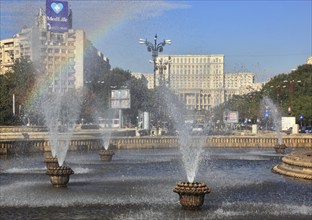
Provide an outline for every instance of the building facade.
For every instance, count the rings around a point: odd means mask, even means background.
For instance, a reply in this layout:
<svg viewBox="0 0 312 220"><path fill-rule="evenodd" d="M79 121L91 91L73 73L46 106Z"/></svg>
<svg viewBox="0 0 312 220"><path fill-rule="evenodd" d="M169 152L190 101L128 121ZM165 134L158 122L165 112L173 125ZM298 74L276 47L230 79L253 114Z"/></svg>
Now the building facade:
<svg viewBox="0 0 312 220"><path fill-rule="evenodd" d="M224 54L212 54L210 55L159 55L156 62L156 84L157 86L163 83L176 93L185 104L188 109L193 110L210 110L214 107L230 99L234 95L242 95L254 91L260 90L262 87L262 83L254 83L254 73L248 72L230 73L224 74ZM150 74L143 74L148 81L148 88L152 89L154 85L153 81L154 79L153 74L149 73Z"/></svg>
<svg viewBox="0 0 312 220"><path fill-rule="evenodd" d="M163 78L170 87L182 100L190 110L210 110L211 108L224 102L224 55L220 54L213 54L211 55L172 55L168 56L162 55L158 57L158 62L163 59L163 62L168 62L168 67L162 70L163 72Z"/></svg>
<svg viewBox="0 0 312 220"><path fill-rule="evenodd" d="M40 11L36 18L32 28L24 28L12 38L8 39L4 39L0 41L1 50L0 55L0 74L4 74L14 64L14 60L20 58L27 58L34 62L38 62L41 68L40 72L44 72L51 81L49 87L51 91L67 91L71 89L82 89L86 81L90 81L90 68L91 62L89 62L85 54L96 58L99 64L102 68L103 72L108 71L110 68L109 60L88 41L83 30L75 30L70 28L67 32L60 33L47 31L46 16L43 10L41 8ZM71 23L69 25L71 28Z"/></svg>

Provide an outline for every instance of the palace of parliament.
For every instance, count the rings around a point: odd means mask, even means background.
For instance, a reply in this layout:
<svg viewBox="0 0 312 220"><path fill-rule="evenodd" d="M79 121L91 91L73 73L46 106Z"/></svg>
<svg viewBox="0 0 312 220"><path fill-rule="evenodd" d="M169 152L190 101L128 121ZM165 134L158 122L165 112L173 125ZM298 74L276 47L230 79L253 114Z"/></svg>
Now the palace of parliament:
<svg viewBox="0 0 312 220"><path fill-rule="evenodd" d="M156 86L163 82L180 97L186 105L188 109L208 110L230 99L234 95L242 95L254 91L259 91L262 87L263 83L254 83L255 74L251 72L228 73L224 73L224 54L210 54L206 55L162 55L158 56L157 62L164 65L160 65L156 72ZM145 73L133 73L137 78L144 77L148 82L148 87L153 89L154 83L154 79L153 74Z"/></svg>
<svg viewBox="0 0 312 220"><path fill-rule="evenodd" d="M13 65L15 60L23 57L35 61L40 61L44 72L54 77L50 87L52 91L74 89L80 89L84 87L86 82L91 79L94 72L89 70L88 62L92 63L89 58L96 59L100 62L104 73L111 68L108 58L93 46L91 42L87 39L83 30L76 30L71 28L72 24L72 20L71 11L69 11L69 28L67 32L61 33L55 33L47 30L46 25L46 15L41 8L31 28L24 28L18 33L11 38L0 40L0 74L5 74ZM208 110L228 100L234 95L241 95L261 89L263 83L254 83L254 73L250 72L228 73L224 73L224 54L209 54L205 55L159 55L156 62L166 64L156 69L156 86L163 82L181 98L186 105L188 109ZM131 73L138 78L144 77L147 83L148 88L152 89L154 86L154 77L152 73ZM66 77L66 81L57 77ZM65 72L65 74L60 74L60 71Z"/></svg>

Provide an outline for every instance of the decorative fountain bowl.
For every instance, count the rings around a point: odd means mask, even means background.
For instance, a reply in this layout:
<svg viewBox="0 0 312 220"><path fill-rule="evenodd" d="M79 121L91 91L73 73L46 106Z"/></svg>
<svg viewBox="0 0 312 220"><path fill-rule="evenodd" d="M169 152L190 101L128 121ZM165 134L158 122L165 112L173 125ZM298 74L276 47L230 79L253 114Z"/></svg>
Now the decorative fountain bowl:
<svg viewBox="0 0 312 220"><path fill-rule="evenodd" d="M312 151L308 151L306 152L293 152L287 155L282 158L282 163L279 164L273 167L272 170L273 172L284 175L296 178L305 179L309 181L312 181Z"/></svg>
<svg viewBox="0 0 312 220"><path fill-rule="evenodd" d="M44 161L46 164L47 169L51 169L59 167L58 161L56 157L54 157L51 155L47 156L46 156Z"/></svg>
<svg viewBox="0 0 312 220"><path fill-rule="evenodd" d="M196 210L200 209L204 202L204 195L210 193L210 189L205 185L207 184L196 182L192 183L188 182L178 182L176 187L175 187L173 191L178 194L179 194L179 199L180 203L184 209L191 210Z"/></svg>
<svg viewBox="0 0 312 220"><path fill-rule="evenodd" d="M50 180L53 186L54 187L59 188L63 187L67 187L69 180L71 174L74 174L74 172L70 167L66 166L58 166L60 167L52 168L47 170L46 175L48 175L50 176Z"/></svg>
<svg viewBox="0 0 312 220"><path fill-rule="evenodd" d="M114 156L114 151L112 150L100 150L99 154L101 158L102 161L111 161L112 159L113 154Z"/></svg>
<svg viewBox="0 0 312 220"><path fill-rule="evenodd" d="M276 152L277 153L284 154L285 153L285 149L288 147L284 144L278 144L274 146L274 148Z"/></svg>

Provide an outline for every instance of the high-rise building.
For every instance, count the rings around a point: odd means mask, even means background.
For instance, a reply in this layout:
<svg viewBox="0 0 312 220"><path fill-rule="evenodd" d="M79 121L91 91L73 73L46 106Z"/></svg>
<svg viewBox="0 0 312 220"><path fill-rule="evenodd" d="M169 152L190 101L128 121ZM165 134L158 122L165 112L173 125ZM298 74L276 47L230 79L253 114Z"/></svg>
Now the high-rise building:
<svg viewBox="0 0 312 220"><path fill-rule="evenodd" d="M4 74L7 71L13 66L15 57L14 54L15 45L17 44L14 38L9 38L0 41L0 75Z"/></svg>
<svg viewBox="0 0 312 220"><path fill-rule="evenodd" d="M94 74L101 74L110 69L109 59L104 56L100 51L98 51L86 37L83 30L68 29L66 32L52 32L47 30L47 19L44 11L41 9L36 17L35 22L31 28L24 28L12 38L6 39L0 41L1 50L0 55L0 74L4 74L13 64L15 59L22 58L28 58L34 62L39 62L42 68L41 72L45 73L51 81L49 88L53 91L65 91L71 89L81 89L87 80L89 82L99 77ZM94 68L94 59L96 59L97 64L102 71L90 71L90 69ZM71 28L72 16L71 10L69 10L69 28ZM93 61L90 60L91 57Z"/></svg>

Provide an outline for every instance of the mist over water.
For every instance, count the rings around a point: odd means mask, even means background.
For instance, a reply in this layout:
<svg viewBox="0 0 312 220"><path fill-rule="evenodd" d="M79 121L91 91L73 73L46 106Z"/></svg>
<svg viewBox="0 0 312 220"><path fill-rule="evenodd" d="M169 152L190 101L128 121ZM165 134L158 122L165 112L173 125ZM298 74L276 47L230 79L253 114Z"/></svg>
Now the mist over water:
<svg viewBox="0 0 312 220"><path fill-rule="evenodd" d="M277 132L278 144L282 144L282 140L281 125L281 116L280 112L278 108L273 102L270 98L266 97L264 97L264 101L265 105L267 105L270 110L270 113L272 117L274 126L275 126L276 132Z"/></svg>
<svg viewBox="0 0 312 220"><path fill-rule="evenodd" d="M105 150L108 150L112 133L112 128L108 128L110 129L105 129L105 130L102 135L102 140L103 146ZM104 122L104 126L111 126L111 123L114 118L116 118L113 116L117 113L116 112L115 110L111 111L108 111L104 113L104 118L106 121ZM97 121L98 124L102 124L101 123L99 120L99 116L96 116L95 121ZM108 123L107 121L108 119Z"/></svg>
<svg viewBox="0 0 312 220"><path fill-rule="evenodd" d="M108 150L109 146L110 138L110 134L104 134L102 138L103 142L104 149L107 150Z"/></svg>
<svg viewBox="0 0 312 220"><path fill-rule="evenodd" d="M48 132L50 144L51 146L51 152L53 157L56 157L58 142L58 123L60 111L61 102L60 101L60 97L59 97L55 95L49 95L45 95L41 97L43 99L42 104L42 108L45 120L45 123L47 127L49 132Z"/></svg>
<svg viewBox="0 0 312 220"><path fill-rule="evenodd" d="M47 93L41 96L42 102L42 107L45 123L48 129L49 136L49 140L51 147L51 152L53 157L57 157L59 165L62 166L65 160L68 149L73 131L77 120L79 116L80 108L80 103L78 99L78 95L73 92L69 92L63 93L56 92L54 93ZM64 132L61 134L58 132Z"/></svg>
<svg viewBox="0 0 312 220"><path fill-rule="evenodd" d="M194 182L196 175L198 171L198 167L201 159L201 155L203 155L203 151L204 137L197 137L196 140L191 135L188 128L185 123L186 118L185 111L185 106L178 102L176 96L171 95L171 93L164 88L163 89L162 93L167 105L167 109L168 113L172 118L174 122L174 126L178 133L178 143L179 149L182 155L182 160L183 164L186 174L188 182Z"/></svg>

